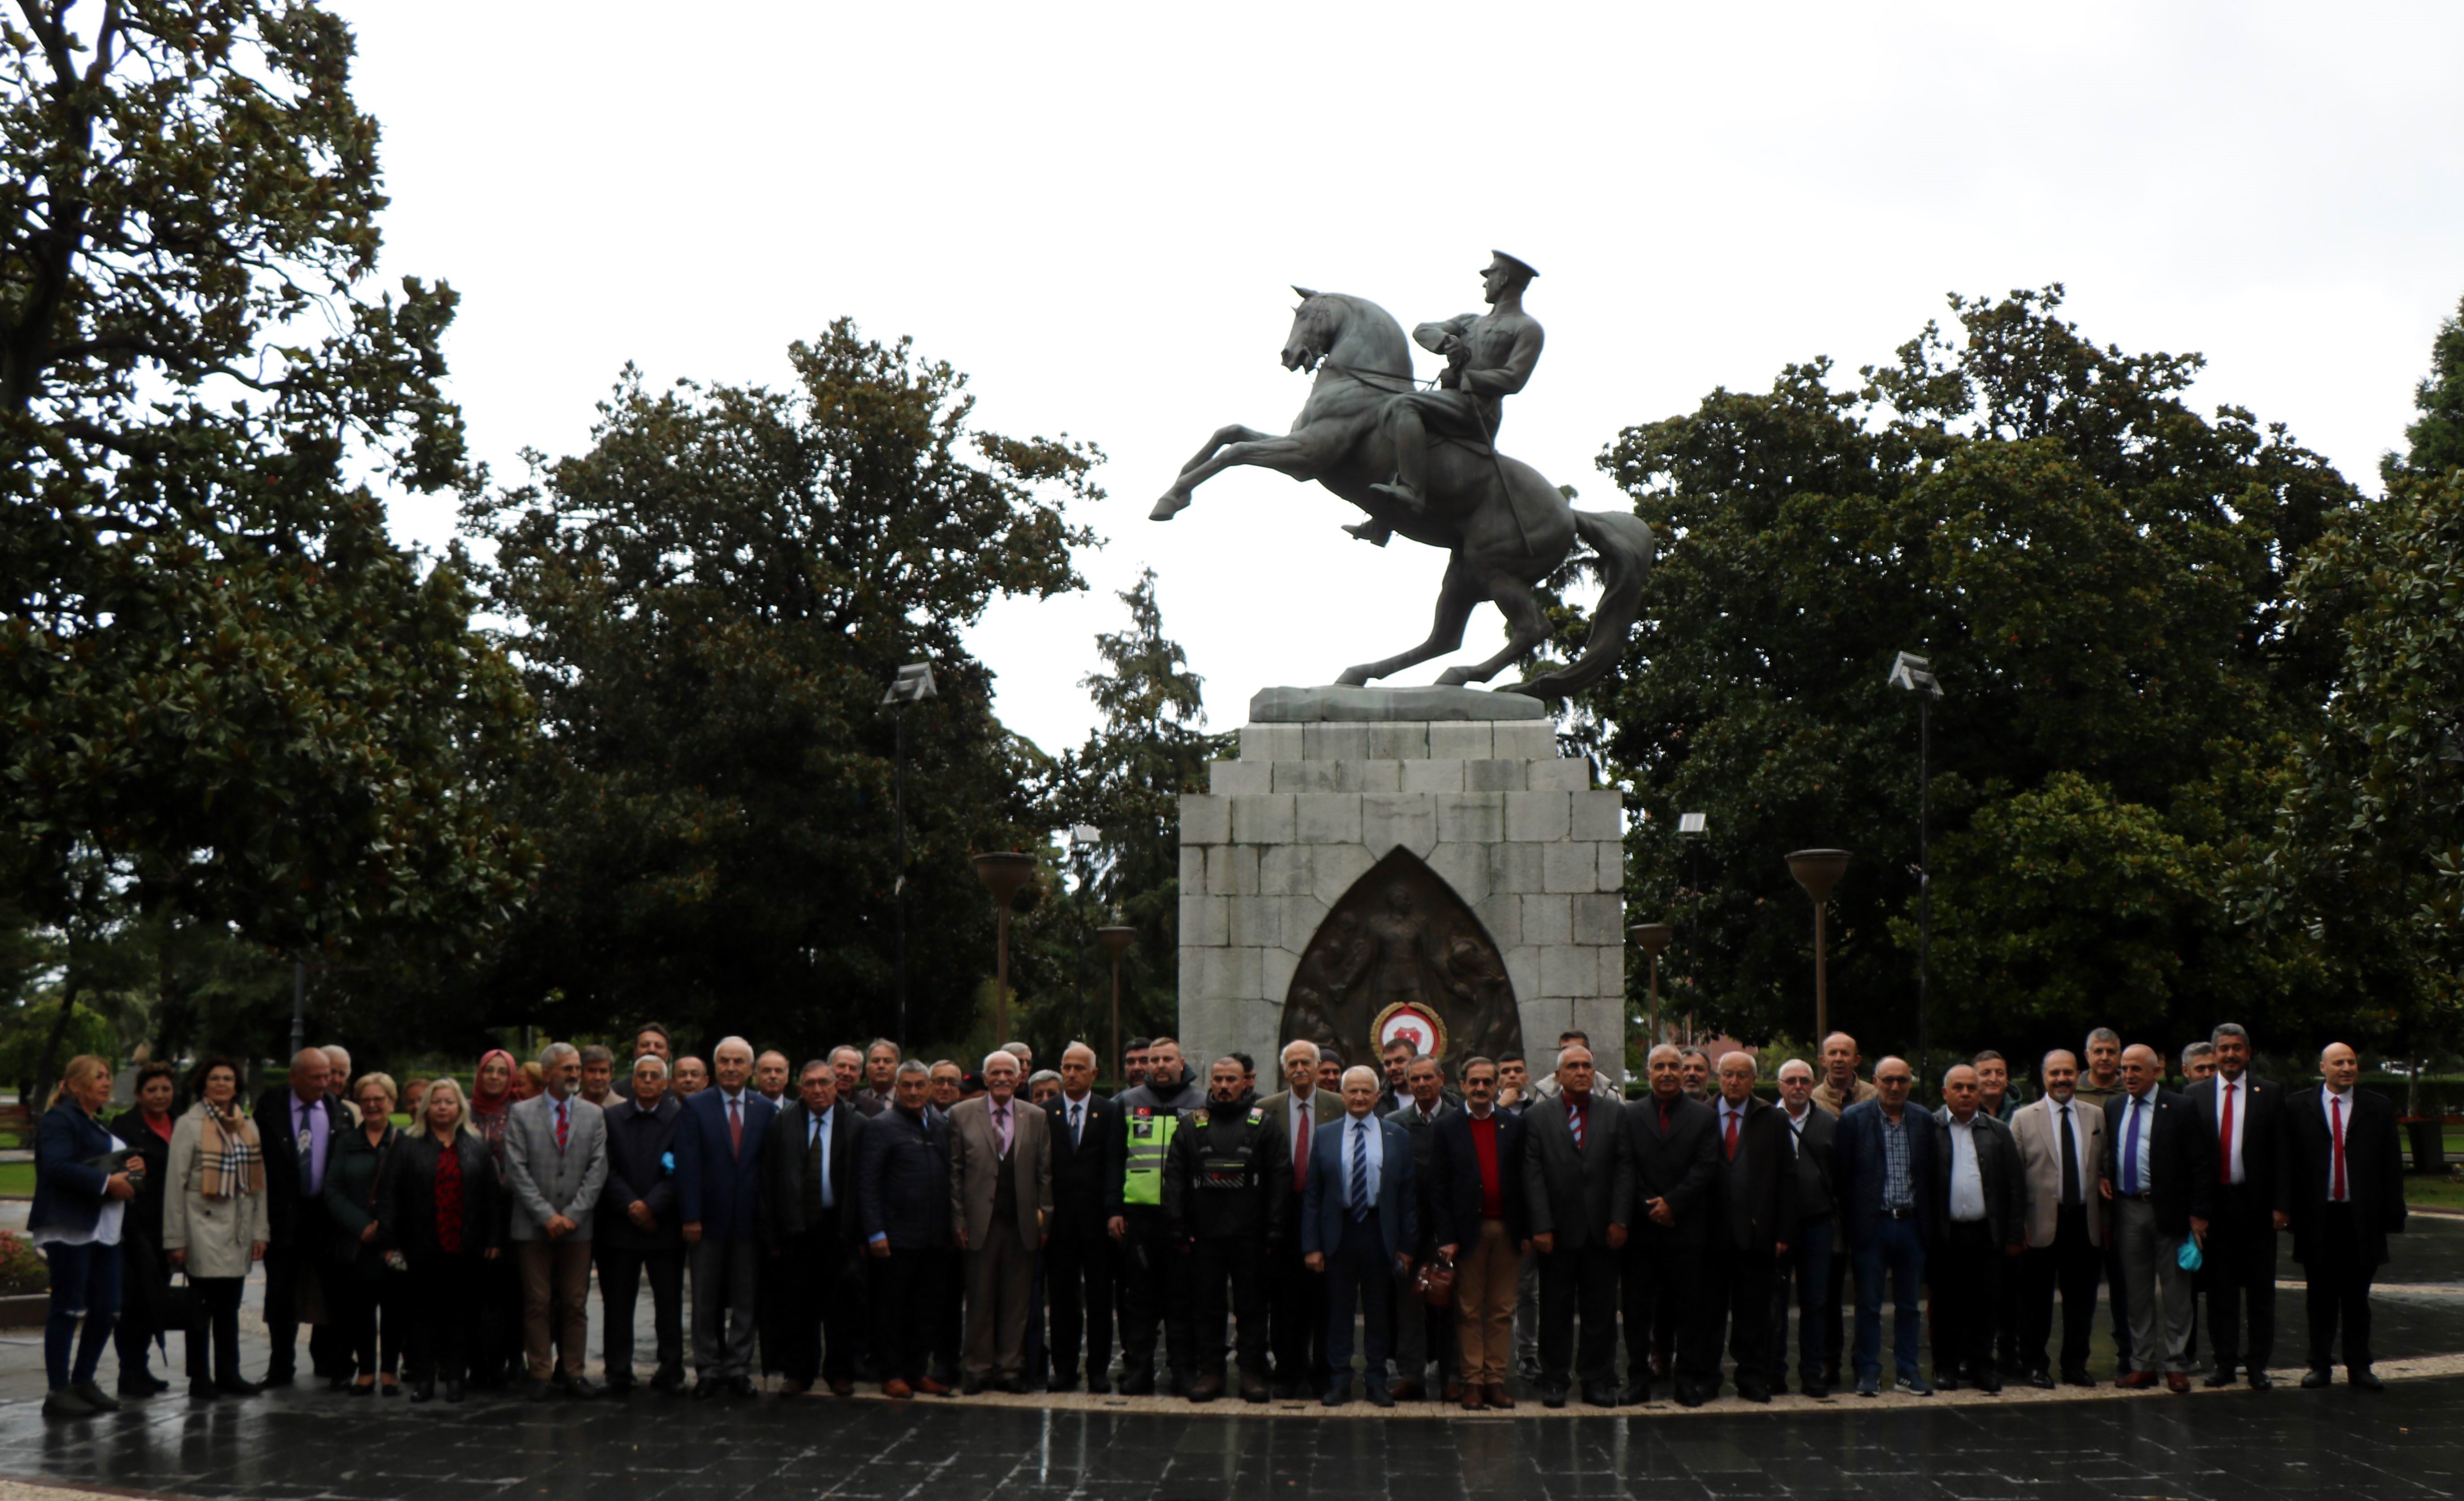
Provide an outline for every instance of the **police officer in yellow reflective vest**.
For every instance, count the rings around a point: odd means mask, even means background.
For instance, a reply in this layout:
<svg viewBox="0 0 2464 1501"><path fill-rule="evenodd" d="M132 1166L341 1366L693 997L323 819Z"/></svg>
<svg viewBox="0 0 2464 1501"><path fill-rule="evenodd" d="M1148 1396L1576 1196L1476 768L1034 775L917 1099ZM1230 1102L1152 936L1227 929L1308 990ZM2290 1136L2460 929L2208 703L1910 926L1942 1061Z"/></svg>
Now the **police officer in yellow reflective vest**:
<svg viewBox="0 0 2464 1501"><path fill-rule="evenodd" d="M1266 1234L1284 1222L1290 1187L1284 1128L1263 1109L1243 1099L1245 1071L1238 1059L1225 1056L1210 1066L1208 1101L1200 1108L1183 1113L1167 1158L1165 1206L1176 1240L1188 1248L1197 1348L1190 1402L1208 1402L1222 1394L1227 1277L1237 1316L1240 1393L1243 1401L1261 1404L1268 1401L1265 1270Z"/></svg>
<svg viewBox="0 0 2464 1501"><path fill-rule="evenodd" d="M1179 1123L1179 1113L1201 1103L1187 1082L1177 1041L1159 1036L1150 1043L1147 1082L1115 1096L1120 1122L1106 1177L1110 1233L1119 1248L1120 1338L1123 1359L1122 1395L1153 1395L1155 1389L1155 1358L1158 1322L1165 1326L1170 1392L1181 1395L1196 1357L1191 1317L1189 1260L1174 1238L1164 1204L1165 1161Z"/></svg>

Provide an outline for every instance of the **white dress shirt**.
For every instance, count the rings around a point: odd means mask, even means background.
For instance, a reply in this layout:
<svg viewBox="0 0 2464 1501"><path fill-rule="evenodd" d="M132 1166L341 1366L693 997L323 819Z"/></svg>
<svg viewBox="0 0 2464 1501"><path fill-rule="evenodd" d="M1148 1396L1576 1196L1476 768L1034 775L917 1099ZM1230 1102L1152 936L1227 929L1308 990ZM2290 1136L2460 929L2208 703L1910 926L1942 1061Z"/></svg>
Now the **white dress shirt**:
<svg viewBox="0 0 2464 1501"><path fill-rule="evenodd" d="M2250 1104L2249 1076L2246 1072L2239 1080L2227 1080L2220 1072L2216 1077L2216 1104L2220 1149L2224 1156L2229 1183L2244 1184L2246 1177L2243 1150L2244 1129ZM2233 1110L2232 1129L2228 1139L2223 1130L2225 1106L2228 1099L2232 1100Z"/></svg>
<svg viewBox="0 0 2464 1501"><path fill-rule="evenodd" d="M1947 1117L1946 1123L1950 1143L1949 1217L1953 1223L1974 1223L1987 1219L1987 1209L1981 1177L1981 1168L1974 1141L1976 1123L1974 1115L1963 1122L1955 1115Z"/></svg>
<svg viewBox="0 0 2464 1501"><path fill-rule="evenodd" d="M1367 1164L1366 1185L1369 1206L1374 1208L1377 1201L1382 1180L1382 1133L1374 1114L1356 1118L1349 1115L1339 1124L1343 1132L1342 1171L1338 1183L1344 1208L1353 1208L1350 1196L1355 1161L1365 1157Z"/></svg>
<svg viewBox="0 0 2464 1501"><path fill-rule="evenodd" d="M2331 1086L2321 1085L2321 1114L2329 1128L2330 1151L2328 1156L2326 1191L2330 1203L2346 1203L2350 1201L2351 1172L2350 1136L2354 1115L2352 1091L2339 1093ZM2336 1179L2338 1126L2340 1112L2343 1137L2345 1146L2343 1193L2338 1193Z"/></svg>

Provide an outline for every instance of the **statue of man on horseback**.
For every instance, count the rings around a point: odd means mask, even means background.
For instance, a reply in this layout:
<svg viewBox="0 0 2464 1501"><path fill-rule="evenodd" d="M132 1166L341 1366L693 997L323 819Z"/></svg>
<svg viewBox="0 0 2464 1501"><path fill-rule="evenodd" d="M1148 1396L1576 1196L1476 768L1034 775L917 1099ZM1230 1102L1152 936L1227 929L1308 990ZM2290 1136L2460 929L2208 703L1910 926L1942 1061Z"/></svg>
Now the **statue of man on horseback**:
<svg viewBox="0 0 2464 1501"><path fill-rule="evenodd" d="M1641 586L1657 550L1654 533L1633 513L1577 511L1537 471L1495 448L1503 399L1528 385L1543 346L1543 330L1522 307L1523 292L1537 273L1514 257L1496 252L1482 277L1490 312L1419 325L1414 338L1448 362L1436 389L1417 388L1408 345L1391 313L1362 298L1294 288L1302 298L1281 356L1286 368L1314 375L1309 400L1288 432L1279 435L1235 424L1219 429L1155 505L1150 519L1167 521L1191 503L1193 489L1224 468L1248 464L1317 483L1368 513L1368 519L1345 530L1381 546L1396 533L1450 553L1431 634L1419 647L1340 673L1336 682L1355 686L1459 649L1470 612L1483 599L1496 604L1510 628L1507 649L1483 662L1445 671L1441 684L1482 683L1538 650L1551 632L1533 587L1561 564L1579 541L1591 547L1603 589L1588 641L1576 662L1517 683L1512 691L1554 698L1595 682L1614 668L1639 612Z"/></svg>

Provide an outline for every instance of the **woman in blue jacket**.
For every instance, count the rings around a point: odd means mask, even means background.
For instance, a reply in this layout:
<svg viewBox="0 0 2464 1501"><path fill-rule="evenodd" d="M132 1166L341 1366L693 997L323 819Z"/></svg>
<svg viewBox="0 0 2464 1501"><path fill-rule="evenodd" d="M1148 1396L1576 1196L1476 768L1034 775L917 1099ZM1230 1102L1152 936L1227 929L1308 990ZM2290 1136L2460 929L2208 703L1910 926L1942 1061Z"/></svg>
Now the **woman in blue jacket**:
<svg viewBox="0 0 2464 1501"><path fill-rule="evenodd" d="M121 1237L125 1205L136 1194L122 1160L134 1154L95 1117L111 1097L112 1070L104 1058L81 1054L69 1062L55 1100L36 1127L36 1187L29 1220L29 1240L43 1250L50 1267L52 1289L44 1339L49 1391L42 1409L48 1418L82 1418L120 1407L94 1380L101 1352L110 1341L121 1300Z"/></svg>

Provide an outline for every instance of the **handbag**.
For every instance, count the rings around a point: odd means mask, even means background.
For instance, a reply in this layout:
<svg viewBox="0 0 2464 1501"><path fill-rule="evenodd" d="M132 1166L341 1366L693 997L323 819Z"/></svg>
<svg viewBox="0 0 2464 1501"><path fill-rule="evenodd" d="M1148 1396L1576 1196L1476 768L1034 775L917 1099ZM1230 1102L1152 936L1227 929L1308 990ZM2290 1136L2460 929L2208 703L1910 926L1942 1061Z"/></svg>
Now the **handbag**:
<svg viewBox="0 0 2464 1501"><path fill-rule="evenodd" d="M1428 1307L1441 1310L1453 1307L1456 1269L1451 1261L1439 1257L1425 1262L1419 1268L1414 1280L1414 1291Z"/></svg>

